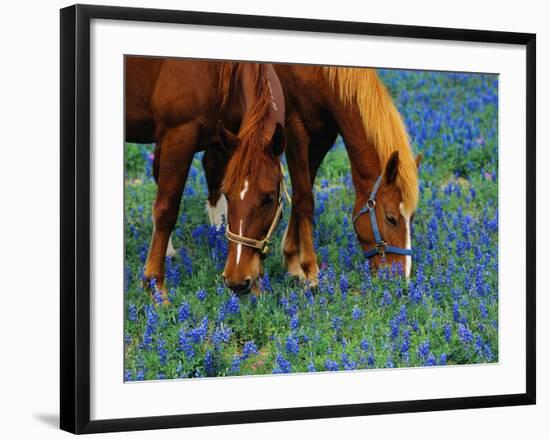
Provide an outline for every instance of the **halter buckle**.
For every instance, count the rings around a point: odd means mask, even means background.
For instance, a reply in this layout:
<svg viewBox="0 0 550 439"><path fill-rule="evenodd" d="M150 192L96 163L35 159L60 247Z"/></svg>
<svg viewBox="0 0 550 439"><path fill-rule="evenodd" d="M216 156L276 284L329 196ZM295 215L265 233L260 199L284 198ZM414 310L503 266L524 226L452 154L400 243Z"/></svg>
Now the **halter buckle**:
<svg viewBox="0 0 550 439"><path fill-rule="evenodd" d="M387 244L386 242L382 240L382 241L376 243L376 252L384 257L385 257Z"/></svg>
<svg viewBox="0 0 550 439"><path fill-rule="evenodd" d="M371 198L369 198L366 204L366 205L369 209L370 210L375 208L376 204L376 203L375 199Z"/></svg>

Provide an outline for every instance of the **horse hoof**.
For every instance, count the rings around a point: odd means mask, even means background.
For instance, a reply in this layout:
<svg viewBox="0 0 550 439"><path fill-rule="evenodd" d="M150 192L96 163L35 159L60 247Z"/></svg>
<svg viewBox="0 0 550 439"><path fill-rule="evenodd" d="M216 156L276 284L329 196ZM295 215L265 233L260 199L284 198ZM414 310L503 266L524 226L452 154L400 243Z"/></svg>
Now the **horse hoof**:
<svg viewBox="0 0 550 439"><path fill-rule="evenodd" d="M300 262L298 256L294 256L296 257L286 258L284 259L284 263L286 267L289 274L302 280L303 280L307 277L306 276L300 264Z"/></svg>

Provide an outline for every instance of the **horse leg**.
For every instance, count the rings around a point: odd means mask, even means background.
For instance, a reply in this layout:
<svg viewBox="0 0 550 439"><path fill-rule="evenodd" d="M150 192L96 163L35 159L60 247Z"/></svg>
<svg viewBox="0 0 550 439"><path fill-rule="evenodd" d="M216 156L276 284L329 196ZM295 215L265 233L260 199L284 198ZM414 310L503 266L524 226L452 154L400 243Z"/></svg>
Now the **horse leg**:
<svg viewBox="0 0 550 439"><path fill-rule="evenodd" d="M177 253L173 245L172 236L172 234L170 234L168 241L166 253L166 256L172 258L176 257ZM153 207L153 212L151 217L153 224L152 239L155 234L155 230L154 209L154 204Z"/></svg>
<svg viewBox="0 0 550 439"><path fill-rule="evenodd" d="M318 284L318 271L317 258L314 250L312 225L314 209L314 202L308 163L308 147L310 138L301 122L297 121L288 127L289 135L289 143L286 154L292 183L292 204L291 217L283 241L283 252L285 265L292 275L296 275L305 280L313 287Z"/></svg>
<svg viewBox="0 0 550 439"><path fill-rule="evenodd" d="M160 146L158 142L154 147L153 171L153 176L156 184L158 185L159 172L160 154ZM176 256L176 251L173 245L172 239L172 235L170 235L166 252L166 256L172 258ZM152 210L152 214L151 218L153 223L153 230L151 240L155 233L154 208L154 204L153 202Z"/></svg>
<svg viewBox="0 0 550 439"><path fill-rule="evenodd" d="M169 303L164 283L165 271L165 257L170 236L176 222L182 193L198 140L199 128L197 124L189 123L166 130L161 139L162 153L159 160L158 185L156 199L153 209L154 231L149 250L144 273L146 281L156 278L158 287L162 293L164 304Z"/></svg>
<svg viewBox="0 0 550 439"><path fill-rule="evenodd" d="M205 177L208 189L207 211L209 216L210 224L221 227L227 217L227 202L221 191L221 186L226 166L228 162L229 156L217 150L218 145L207 148L204 154L202 162L205 173Z"/></svg>

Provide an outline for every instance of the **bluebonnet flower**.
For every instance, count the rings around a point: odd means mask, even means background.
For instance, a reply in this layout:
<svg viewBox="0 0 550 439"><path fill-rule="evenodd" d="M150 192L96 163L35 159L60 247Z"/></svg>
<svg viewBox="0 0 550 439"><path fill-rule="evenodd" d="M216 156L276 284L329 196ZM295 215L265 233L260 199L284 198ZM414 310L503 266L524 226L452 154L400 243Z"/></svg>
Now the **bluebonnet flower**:
<svg viewBox="0 0 550 439"><path fill-rule="evenodd" d="M311 361L310 361L307 368L308 372L315 372L316 370L314 363Z"/></svg>
<svg viewBox="0 0 550 439"><path fill-rule="evenodd" d="M484 302L482 300L479 305L479 309L480 311L481 317L485 319L486 318L488 317L488 311L486 306Z"/></svg>
<svg viewBox="0 0 550 439"><path fill-rule="evenodd" d="M186 358L191 360L195 355L195 350L192 338L182 329L180 329L179 334L179 345L178 349L183 352Z"/></svg>
<svg viewBox="0 0 550 439"><path fill-rule="evenodd" d="M457 302L454 302L453 305L453 318L455 322L459 322L460 320L460 315L459 306Z"/></svg>
<svg viewBox="0 0 550 439"><path fill-rule="evenodd" d="M460 323L458 327L458 334L460 339L463 343L467 344L472 342L474 338L472 333L469 329L468 327L461 323Z"/></svg>
<svg viewBox="0 0 550 439"><path fill-rule="evenodd" d="M353 320L357 320L361 318L362 316L362 312L360 308L356 305L355 305L352 311L352 316Z"/></svg>
<svg viewBox="0 0 550 439"><path fill-rule="evenodd" d="M237 296L232 293L230 297L220 308L218 317L218 321L223 321L227 315L235 315L239 313L240 309L240 304L239 300Z"/></svg>
<svg viewBox="0 0 550 439"><path fill-rule="evenodd" d="M143 381L145 378L145 370L143 369L138 369L136 375L136 380L139 381Z"/></svg>
<svg viewBox="0 0 550 439"><path fill-rule="evenodd" d="M272 289L271 281L269 275L266 270L263 276L260 280L260 284L262 291L271 292L273 292L273 287Z"/></svg>
<svg viewBox="0 0 550 439"><path fill-rule="evenodd" d="M291 371L291 363L280 353L278 353L276 357L276 366L272 373L276 374L283 373L290 373Z"/></svg>
<svg viewBox="0 0 550 439"><path fill-rule="evenodd" d="M183 246L179 251L180 256L182 263L182 264L187 275L190 276L193 274L193 266L192 261L187 251Z"/></svg>
<svg viewBox="0 0 550 439"><path fill-rule="evenodd" d="M231 328L228 328L220 327L215 329L212 335L212 341L214 345L217 350L221 349L223 343L225 343L229 342L232 334L232 332Z"/></svg>
<svg viewBox="0 0 550 439"><path fill-rule="evenodd" d="M136 321L137 319L137 310L136 305L130 302L128 306L128 319L131 321Z"/></svg>
<svg viewBox="0 0 550 439"><path fill-rule="evenodd" d="M331 359L327 359L325 362L325 366L326 370L331 371L338 371L339 367L337 362Z"/></svg>
<svg viewBox="0 0 550 439"><path fill-rule="evenodd" d="M212 350L208 350L205 354L204 360L204 364L205 374L208 376L214 376L216 372L216 366L213 352Z"/></svg>
<svg viewBox="0 0 550 439"><path fill-rule="evenodd" d="M343 321L341 317L337 316L331 319L331 324L332 328L336 331L340 331L342 329L343 325Z"/></svg>
<svg viewBox="0 0 550 439"><path fill-rule="evenodd" d="M300 349L298 338L294 336L290 335L286 337L285 344L285 350L291 355L297 355Z"/></svg>
<svg viewBox="0 0 550 439"><path fill-rule="evenodd" d="M409 285L409 296L413 302L413 303L417 304L421 302L422 296L422 289L420 285L419 284L418 286L416 282L411 282Z"/></svg>
<svg viewBox="0 0 550 439"><path fill-rule="evenodd" d="M418 353L419 357L424 358L426 358L428 355L430 351L430 341L428 340L426 340L420 344L418 349Z"/></svg>
<svg viewBox="0 0 550 439"><path fill-rule="evenodd" d="M410 347L410 331L406 329L403 333L402 341L400 349L400 353L403 355L407 353L409 351Z"/></svg>
<svg viewBox="0 0 550 439"><path fill-rule="evenodd" d="M241 358L238 356L234 356L231 363L231 368L230 366L231 373L235 374L239 372L240 371L241 363Z"/></svg>
<svg viewBox="0 0 550 439"><path fill-rule="evenodd" d="M157 288L155 283L155 286L153 290L152 288L154 302L158 305L159 305L163 304L164 300L163 294L162 290Z"/></svg>
<svg viewBox="0 0 550 439"><path fill-rule="evenodd" d="M243 359L247 359L248 358L252 355L257 355L258 353L258 349L256 345L253 341L248 341L244 344L243 351L243 356L242 354Z"/></svg>
<svg viewBox="0 0 550 439"><path fill-rule="evenodd" d="M340 289L342 298L345 299L347 296L349 289L349 283L347 275L343 272L340 277ZM349 266L351 264L349 264L345 266Z"/></svg>
<svg viewBox="0 0 550 439"><path fill-rule="evenodd" d="M202 320L200 325L193 328L189 331L189 335L193 341L195 343L199 343L203 342L206 338L208 329L208 317L205 316Z"/></svg>
<svg viewBox="0 0 550 439"><path fill-rule="evenodd" d="M373 354L371 353L370 353L367 358L367 363L369 367L373 367L375 363L375 359Z"/></svg>
<svg viewBox="0 0 550 439"><path fill-rule="evenodd" d="M447 343L450 342L452 336L452 332L451 327L449 324L445 324L444 329L444 336L445 340Z"/></svg>
<svg viewBox="0 0 550 439"><path fill-rule="evenodd" d="M299 321L297 315L295 315L291 317L290 324L290 329L293 330L294 330L298 329L299 325Z"/></svg>
<svg viewBox="0 0 550 439"><path fill-rule="evenodd" d="M124 375L124 381L132 381L133 379L133 375L131 370L127 369L126 368Z"/></svg>
<svg viewBox="0 0 550 439"><path fill-rule="evenodd" d="M178 320L180 323L185 321L189 319L191 316L191 311L190 304L187 302L183 302L178 309Z"/></svg>
<svg viewBox="0 0 550 439"><path fill-rule="evenodd" d="M166 365L168 355L168 351L166 348L166 342L163 338L159 337L157 341L157 351L160 363L162 366Z"/></svg>
<svg viewBox="0 0 550 439"><path fill-rule="evenodd" d="M353 370L357 369L357 362L350 359L348 355L344 352L341 357L341 362L344 370Z"/></svg>
<svg viewBox="0 0 550 439"><path fill-rule="evenodd" d="M202 288L201 288L197 291L196 296L199 301L203 302L206 299L207 295L206 291Z"/></svg>
<svg viewBox="0 0 550 439"><path fill-rule="evenodd" d="M388 290L386 290L388 289L384 290L382 298L379 305L383 307L391 305L393 302L393 300Z"/></svg>
<svg viewBox="0 0 550 439"><path fill-rule="evenodd" d="M157 328L158 324L158 320L159 320L157 312L154 305L145 305L146 321L146 328L143 337L143 344L146 349L149 350L151 349L152 338Z"/></svg>
<svg viewBox="0 0 550 439"><path fill-rule="evenodd" d="M426 365L429 366L433 366L437 365L437 361L433 353L431 351L428 355L428 356L426 359Z"/></svg>

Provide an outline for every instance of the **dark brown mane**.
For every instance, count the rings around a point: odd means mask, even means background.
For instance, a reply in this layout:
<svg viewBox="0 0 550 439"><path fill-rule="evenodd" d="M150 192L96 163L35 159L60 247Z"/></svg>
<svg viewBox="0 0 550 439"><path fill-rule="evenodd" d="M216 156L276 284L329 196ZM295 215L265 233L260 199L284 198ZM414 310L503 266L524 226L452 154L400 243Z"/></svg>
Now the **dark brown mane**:
<svg viewBox="0 0 550 439"><path fill-rule="evenodd" d="M229 99L234 97L236 93L245 93L244 87L250 87L254 102L248 102L249 107L245 111L245 115L238 134L239 143L228 164L222 185L224 192L229 193L241 190L247 175L257 175L260 171L262 162L267 159L266 146L271 139L267 138L271 133L266 131L269 127L264 126L269 117L272 103L267 67L262 64L225 63L221 70L220 85L223 98L222 105L226 105ZM250 75L250 81L243 80L244 75L241 69L249 69ZM237 84L237 79L240 79L240 84Z"/></svg>

